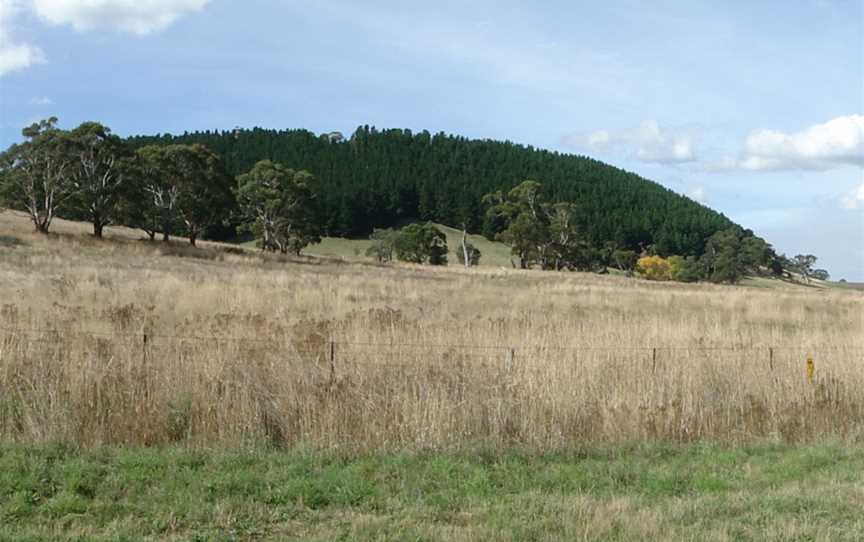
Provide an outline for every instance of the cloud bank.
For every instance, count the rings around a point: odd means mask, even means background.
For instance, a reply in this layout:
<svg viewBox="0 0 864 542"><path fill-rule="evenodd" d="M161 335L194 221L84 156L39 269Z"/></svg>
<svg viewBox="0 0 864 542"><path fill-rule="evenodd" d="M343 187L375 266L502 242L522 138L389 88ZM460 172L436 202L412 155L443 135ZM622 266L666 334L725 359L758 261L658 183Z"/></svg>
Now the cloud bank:
<svg viewBox="0 0 864 542"><path fill-rule="evenodd" d="M846 209L853 210L860 209L864 210L864 181L863 179L859 186L848 193L841 198L841 206Z"/></svg>
<svg viewBox="0 0 864 542"><path fill-rule="evenodd" d="M145 35L164 29L181 17L202 10L211 0L0 0L0 76L38 64L46 62L46 56L38 46L16 41L14 37L14 21L25 8L33 13L41 20L52 25L68 25L80 32L95 30L108 30Z"/></svg>
<svg viewBox="0 0 864 542"><path fill-rule="evenodd" d="M738 158L728 157L707 167L712 171L731 171L736 170L759 171L812 170L825 170L843 166L864 166L864 115L857 114L835 118L824 123L814 125L796 133L785 133L780 131L763 129L751 132L744 142L743 149Z"/></svg>
<svg viewBox="0 0 864 542"><path fill-rule="evenodd" d="M33 11L43 20L54 25L70 25L80 32L105 29L144 35L164 29L183 15L200 11L208 4L210 0L32 0Z"/></svg>
<svg viewBox="0 0 864 542"><path fill-rule="evenodd" d="M564 138L563 145L576 149L585 149L602 152L612 149L623 149L637 159L644 162L674 165L698 160L694 136L682 130L662 127L654 120L645 120L636 128L615 131L604 129L582 134L575 134Z"/></svg>
<svg viewBox="0 0 864 542"><path fill-rule="evenodd" d="M45 55L39 48L25 43L20 43L15 39L12 24L13 20L20 10L22 4L16 0L0 0L0 76L38 64L45 62Z"/></svg>

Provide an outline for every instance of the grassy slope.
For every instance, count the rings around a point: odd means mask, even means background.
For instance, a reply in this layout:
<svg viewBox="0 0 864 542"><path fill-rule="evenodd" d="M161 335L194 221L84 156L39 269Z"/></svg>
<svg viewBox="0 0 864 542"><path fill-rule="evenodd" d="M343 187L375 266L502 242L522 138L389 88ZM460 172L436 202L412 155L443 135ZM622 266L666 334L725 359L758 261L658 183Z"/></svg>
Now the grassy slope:
<svg viewBox="0 0 864 542"><path fill-rule="evenodd" d="M204 452L175 449L74 452L60 448L0 447L0 538L12 540L52 538L111 539L156 539L451 540L859 540L864 536L864 492L864 448L826 445L811 448L761 447L732 449L708 446L662 447L588 451L571 455L530 456L516 453L459 455L382 455L347 458L299 452Z"/></svg>
<svg viewBox="0 0 864 542"><path fill-rule="evenodd" d="M325 237L320 244L309 246L303 253L308 256L339 259L351 262L372 262L371 258L365 257L365 252L370 243L368 240ZM801 283L767 277L747 277L739 285L762 288L804 288L808 289L835 288L850 290L864 290L864 283L841 283L830 281L813 281L809 287ZM512 268L510 250L508 246L502 243L489 241L480 235L469 235L469 241L481 250L482 255L480 263L480 267ZM25 213L0 209L0 246L17 242L9 234L30 234L33 229ZM92 231L89 223L55 219L51 229L52 233L61 235L88 236ZM131 240L141 240L147 238L141 230L120 226L110 226L105 229L106 239ZM444 225L436 224L446 235L450 250L449 259L450 265L458 265L458 260L453 252L461 240L461 231ZM205 249L209 247L236 247L237 245L216 242L200 241L199 246ZM257 252L254 240L239 245L246 249ZM176 237L172 240L180 247L186 246L185 239ZM610 269L611 275L624 275L615 269ZM677 284L670 281L669 285Z"/></svg>
<svg viewBox="0 0 864 542"><path fill-rule="evenodd" d="M370 261L371 259L365 256L365 251L370 245L370 241L363 239L352 239L325 237L320 244L309 246L303 253L312 256L334 257L352 261ZM469 242L479 249L482 255L480 265L490 267L511 267L509 247L502 243L490 241L480 235L469 235ZM448 259L450 265L458 265L458 260L454 252L461 241L462 231L439 224L435 225L445 233L449 250ZM251 241L242 245L248 248L255 248L255 241Z"/></svg>
<svg viewBox="0 0 864 542"><path fill-rule="evenodd" d="M370 242L364 239L352 239L325 237L320 244L312 245L303 251L303 255L340 259L351 262L371 262L371 258L364 256ZM864 290L864 284L813 280L809 286L802 283L776 279L769 277L749 277L742 280L740 285L762 288L836 288L850 290ZM469 241L481 250L482 255L480 263L480 267L497 267L512 268L510 250L508 246L499 242L490 241L480 235L469 235ZM0 209L0 246L5 242L14 242L11 238L4 242L6 233L28 233L33 229L24 213ZM90 225L86 223L55 219L52 228L52 232L69 235L88 235L92 232ZM144 239L145 235L140 230L119 226L106 227L105 233L106 238L127 240ZM436 224L446 235L450 252L448 256L450 265L459 265L454 251L461 240L461 231L447 226ZM224 243L202 241L198 244L203 247L218 246L237 246ZM256 241L250 241L240 245L244 248L257 251ZM624 275L617 270L609 269L612 275ZM174 238L180 245L184 244L185 238Z"/></svg>

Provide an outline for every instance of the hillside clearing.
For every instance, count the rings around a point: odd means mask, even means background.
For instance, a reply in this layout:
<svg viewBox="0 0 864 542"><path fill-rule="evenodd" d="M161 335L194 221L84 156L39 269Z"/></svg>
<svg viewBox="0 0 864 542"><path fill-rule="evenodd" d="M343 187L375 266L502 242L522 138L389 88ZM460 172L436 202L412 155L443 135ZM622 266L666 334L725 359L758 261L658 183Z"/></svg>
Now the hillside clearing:
<svg viewBox="0 0 864 542"><path fill-rule="evenodd" d="M371 243L368 239L350 239L331 237L324 237L319 244L310 245L304 252L305 255L329 258L339 258L349 261L371 261L370 257L365 254ZM499 242L490 241L482 236L472 234L468 236L468 241L481 251L482 255L479 265L483 267L512 267L510 250L508 246ZM460 230L439 224L434 225L446 235L449 252L448 257L448 265L453 266L460 265L454 252L461 242L462 234ZM253 240L242 244L245 248L256 249L257 241Z"/></svg>

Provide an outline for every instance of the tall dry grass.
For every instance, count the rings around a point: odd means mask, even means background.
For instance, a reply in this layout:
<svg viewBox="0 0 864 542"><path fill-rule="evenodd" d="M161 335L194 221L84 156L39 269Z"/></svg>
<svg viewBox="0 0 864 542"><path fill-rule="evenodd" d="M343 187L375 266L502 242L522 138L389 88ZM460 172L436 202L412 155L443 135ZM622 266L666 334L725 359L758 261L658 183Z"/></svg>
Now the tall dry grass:
<svg viewBox="0 0 864 542"><path fill-rule="evenodd" d="M64 441L81 445L246 442L360 449L457 447L476 444L553 449L599 442L781 439L804 442L828 436L855 441L864 437L864 298L860 292L790 288L765 289L655 283L597 275L346 265L316 261L293 262L215 249L166 248L136 241L125 231L110 242L96 242L73 231L45 240L26 233L26 225L5 213L5 241L0 250L0 440L28 442ZM815 381L805 378L806 357L816 360Z"/></svg>

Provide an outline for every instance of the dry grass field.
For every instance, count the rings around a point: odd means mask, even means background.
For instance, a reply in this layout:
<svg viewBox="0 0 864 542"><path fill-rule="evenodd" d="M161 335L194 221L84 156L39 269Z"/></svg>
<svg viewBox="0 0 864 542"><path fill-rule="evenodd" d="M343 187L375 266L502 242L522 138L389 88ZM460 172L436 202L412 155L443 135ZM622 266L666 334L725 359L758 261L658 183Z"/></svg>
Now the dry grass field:
<svg viewBox="0 0 864 542"><path fill-rule="evenodd" d="M282 259L227 245L149 244L135 231L113 227L106 241L96 242L83 225L59 220L51 237L34 235L20 213L0 212L0 540L604 540L860 540L864 534L860 513L864 500L864 292L754 281L761 287L662 284L621 277L510 270L381 266L332 258ZM814 360L812 380L807 376L807 357Z"/></svg>
<svg viewBox="0 0 864 542"><path fill-rule="evenodd" d="M256 443L348 450L447 449L474 445L559 450L586 443L725 441L748 442L769 439L799 443L829 437L855 442L864 437L864 294L855 291L803 288L772 289L654 283L621 277L499 270L432 269L408 266L377 266L316 259L289 260L212 244L196 248L139 241L137 232L116 229L105 243L88 238L82 225L60 222L49 239L33 235L21 214L0 214L0 441L27 443L64 442L87 447L116 444L148 445L184 442ZM812 382L805 373L808 356L816 364Z"/></svg>

